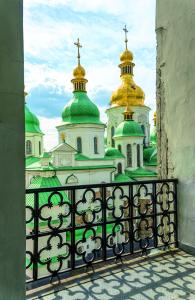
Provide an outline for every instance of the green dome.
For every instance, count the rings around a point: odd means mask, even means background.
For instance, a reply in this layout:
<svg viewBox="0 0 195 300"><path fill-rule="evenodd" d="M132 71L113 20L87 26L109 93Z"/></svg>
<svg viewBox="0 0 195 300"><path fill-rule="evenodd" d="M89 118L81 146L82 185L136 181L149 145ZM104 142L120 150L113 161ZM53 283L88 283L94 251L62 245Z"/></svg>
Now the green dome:
<svg viewBox="0 0 195 300"><path fill-rule="evenodd" d="M144 137L144 135L143 131L141 127L138 123L133 120L129 119L131 120L126 120L119 124L117 128L116 129L114 137L118 137L125 136L127 137L136 136Z"/></svg>
<svg viewBox="0 0 195 300"><path fill-rule="evenodd" d="M157 143L157 138L156 127L154 127L153 131L151 133L150 137L150 141L152 145L156 145Z"/></svg>
<svg viewBox="0 0 195 300"><path fill-rule="evenodd" d="M40 124L38 119L35 114L32 113L27 106L26 104L25 106L25 132L38 133L42 134L42 132L40 128Z"/></svg>
<svg viewBox="0 0 195 300"><path fill-rule="evenodd" d="M89 98L86 92L74 92L73 95L73 99L65 106L63 111L62 114L62 118L64 122L77 124L82 123L84 123L103 124L100 120L100 115L99 111L97 107Z"/></svg>
<svg viewBox="0 0 195 300"><path fill-rule="evenodd" d="M118 149L110 147L111 148L107 148L105 151L105 156L108 157L118 158L122 158L124 157L123 155Z"/></svg>
<svg viewBox="0 0 195 300"><path fill-rule="evenodd" d="M156 166L157 164L157 150L155 146L151 146L149 147L144 149L143 153L144 163L145 165Z"/></svg>

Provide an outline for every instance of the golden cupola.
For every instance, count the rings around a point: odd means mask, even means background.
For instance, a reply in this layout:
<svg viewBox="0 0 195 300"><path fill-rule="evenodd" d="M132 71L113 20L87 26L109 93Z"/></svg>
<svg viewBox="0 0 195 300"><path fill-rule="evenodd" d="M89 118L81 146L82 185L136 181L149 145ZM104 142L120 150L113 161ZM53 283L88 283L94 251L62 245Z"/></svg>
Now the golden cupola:
<svg viewBox="0 0 195 300"><path fill-rule="evenodd" d="M70 81L72 82L74 86L74 90L75 92L79 91L86 92L86 84L88 81L89 80L85 79L85 69L81 66L80 61L80 53L79 49L83 46L80 43L79 38L76 43L73 43L77 46L78 50L78 54L77 56L78 60L78 64L77 67L73 70L73 74L74 78Z"/></svg>
<svg viewBox="0 0 195 300"><path fill-rule="evenodd" d="M120 75L122 83L116 91L112 94L110 102L111 106L142 106L144 105L145 95L142 89L137 85L136 84L133 79L133 69L135 65L133 62L133 54L130 50L129 52L127 45L128 41L127 36L127 31L126 25L124 29L125 35L125 45L126 43L125 51L121 54L120 58L121 64L120 62L119 67L121 70L121 75Z"/></svg>

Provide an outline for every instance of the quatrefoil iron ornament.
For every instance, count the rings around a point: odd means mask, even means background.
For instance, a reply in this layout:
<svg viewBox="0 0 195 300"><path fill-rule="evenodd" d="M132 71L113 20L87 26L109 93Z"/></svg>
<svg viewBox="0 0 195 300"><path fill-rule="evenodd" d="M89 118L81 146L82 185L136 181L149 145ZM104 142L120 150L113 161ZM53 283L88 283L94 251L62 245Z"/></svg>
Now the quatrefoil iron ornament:
<svg viewBox="0 0 195 300"><path fill-rule="evenodd" d="M123 191L122 187L115 187L113 191L111 196L107 198L106 204L109 211L112 211L112 214L115 219L120 219L124 216L124 212L129 206L129 198L128 196L124 194L124 189Z"/></svg>

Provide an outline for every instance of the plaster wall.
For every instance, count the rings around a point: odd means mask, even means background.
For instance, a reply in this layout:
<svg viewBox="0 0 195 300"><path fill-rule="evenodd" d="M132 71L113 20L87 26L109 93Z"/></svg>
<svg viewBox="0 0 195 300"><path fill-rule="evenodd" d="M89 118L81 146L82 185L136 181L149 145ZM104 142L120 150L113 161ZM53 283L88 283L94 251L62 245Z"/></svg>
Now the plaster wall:
<svg viewBox="0 0 195 300"><path fill-rule="evenodd" d="M57 173L56 174L60 181L62 185L65 185L68 177L73 174L78 180L78 184L80 185L85 184L96 184L104 182L108 182L107 183L111 182L111 170L112 172L114 169L113 167L113 170L112 169L92 170L85 170L79 171L81 170L62 171L57 171Z"/></svg>
<svg viewBox="0 0 195 300"><path fill-rule="evenodd" d="M0 267L0 300L21 300L25 299L25 200L24 158L25 156L24 142L25 144L24 133L24 92L23 49L23 0L1 0L0 3L0 103L1 107L0 112L0 136L1 140L0 147L1 166L0 171L0 189L1 193L0 198Z"/></svg>
<svg viewBox="0 0 195 300"><path fill-rule="evenodd" d="M195 223L195 140L194 136L195 126L195 119L194 115L195 109L195 0L190 0L186 1L182 0L157 0L156 21L157 47L157 121L158 149L159 173L161 178L174 177L179 178L178 209L179 239L181 247L190 249L194 251L195 247L195 237L194 233Z"/></svg>

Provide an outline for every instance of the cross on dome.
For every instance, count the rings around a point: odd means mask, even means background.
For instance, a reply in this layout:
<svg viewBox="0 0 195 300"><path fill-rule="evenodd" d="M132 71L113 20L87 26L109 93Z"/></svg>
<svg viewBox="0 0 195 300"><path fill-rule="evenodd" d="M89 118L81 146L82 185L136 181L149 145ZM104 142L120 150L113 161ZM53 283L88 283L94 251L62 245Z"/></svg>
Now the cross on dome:
<svg viewBox="0 0 195 300"><path fill-rule="evenodd" d="M74 43L75 46L77 46L78 52L77 59L78 57L78 65L80 65L80 48L82 48L82 44L81 46L80 42L78 37L77 42Z"/></svg>
<svg viewBox="0 0 195 300"><path fill-rule="evenodd" d="M127 36L128 31L126 25L125 25L123 29L123 30L125 34L125 39L126 49L127 51L127 45L128 41Z"/></svg>

